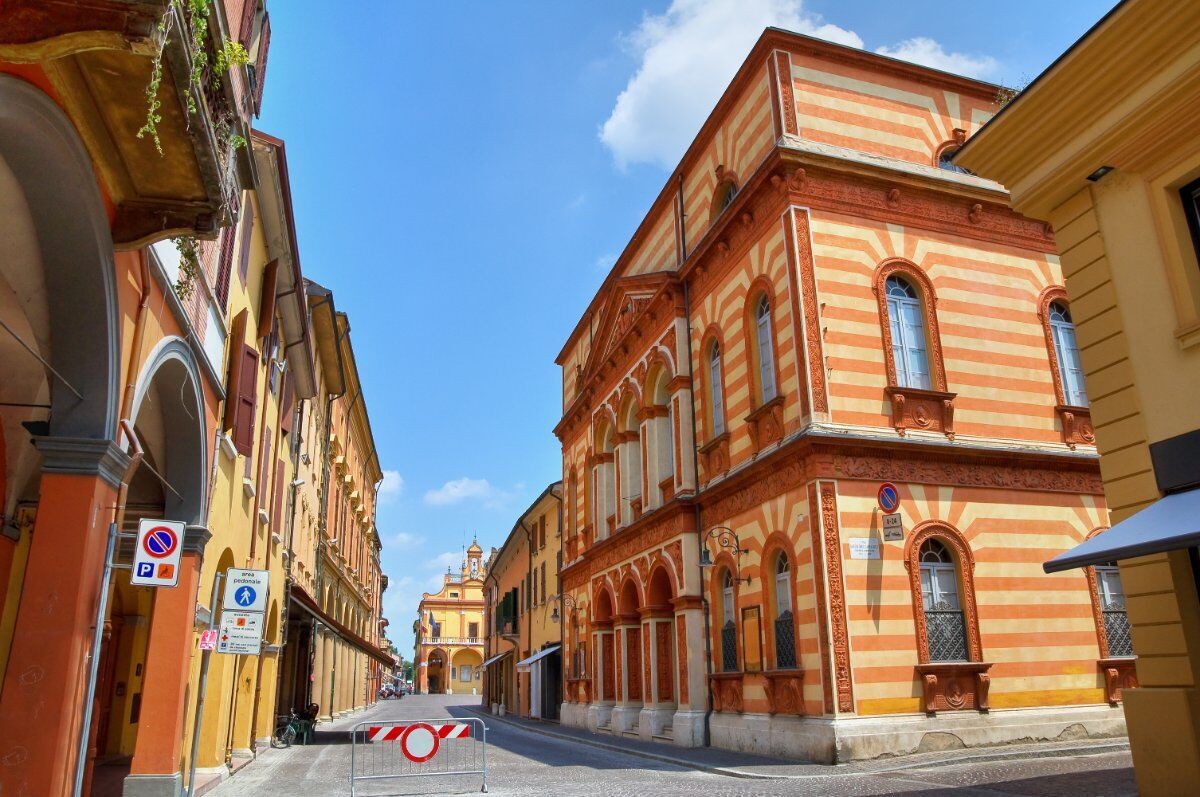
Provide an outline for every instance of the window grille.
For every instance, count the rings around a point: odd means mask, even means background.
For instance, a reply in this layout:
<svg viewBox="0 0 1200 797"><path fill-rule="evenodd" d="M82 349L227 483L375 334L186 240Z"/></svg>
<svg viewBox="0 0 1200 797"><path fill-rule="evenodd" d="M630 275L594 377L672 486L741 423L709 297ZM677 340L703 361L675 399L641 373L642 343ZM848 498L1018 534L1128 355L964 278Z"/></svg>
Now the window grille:
<svg viewBox="0 0 1200 797"><path fill-rule="evenodd" d="M797 668L796 645L794 631L793 614L788 611L778 615L774 623L775 637L776 669L793 669Z"/></svg>
<svg viewBox="0 0 1200 797"><path fill-rule="evenodd" d="M939 540L931 539L923 545L920 553L921 587L926 627L926 637L930 661L968 661L969 657L965 619L959 599L957 569L949 551Z"/></svg>
<svg viewBox="0 0 1200 797"><path fill-rule="evenodd" d="M737 668L736 631L735 623L731 620L726 622L721 631L722 667L722 672L735 672Z"/></svg>
<svg viewBox="0 0 1200 797"><path fill-rule="evenodd" d="M1126 610L1126 604L1118 568L1114 563L1106 566L1099 566L1095 568L1099 590L1105 636L1110 657L1130 657L1134 655L1130 626Z"/></svg>

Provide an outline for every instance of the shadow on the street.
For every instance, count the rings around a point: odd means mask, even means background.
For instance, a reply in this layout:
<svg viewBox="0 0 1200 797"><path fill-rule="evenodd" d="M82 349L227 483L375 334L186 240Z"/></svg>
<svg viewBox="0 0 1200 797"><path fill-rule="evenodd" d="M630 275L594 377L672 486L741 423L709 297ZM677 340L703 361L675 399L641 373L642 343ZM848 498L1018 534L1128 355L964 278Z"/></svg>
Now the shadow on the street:
<svg viewBox="0 0 1200 797"><path fill-rule="evenodd" d="M994 780L964 783L961 770L955 775L933 771L921 771L920 778L935 790L940 786L965 795L985 795L1007 794L1031 797L1136 797L1138 793L1131 766L1108 769L1063 773L1011 780ZM887 797L929 797L930 789L899 791L886 791ZM880 779L887 778L889 774L880 774ZM902 778L906 773L895 773Z"/></svg>

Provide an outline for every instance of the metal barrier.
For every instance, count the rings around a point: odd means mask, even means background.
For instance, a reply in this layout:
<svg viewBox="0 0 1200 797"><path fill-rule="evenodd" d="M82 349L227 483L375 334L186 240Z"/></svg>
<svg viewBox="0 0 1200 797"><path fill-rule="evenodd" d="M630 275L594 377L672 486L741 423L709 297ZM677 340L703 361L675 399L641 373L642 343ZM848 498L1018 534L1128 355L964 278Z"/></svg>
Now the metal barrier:
<svg viewBox="0 0 1200 797"><path fill-rule="evenodd" d="M390 722L370 721L358 723L351 731L350 796L355 797L357 784L369 781L403 778L481 775L481 792L487 793L487 727L481 718L442 718Z"/></svg>

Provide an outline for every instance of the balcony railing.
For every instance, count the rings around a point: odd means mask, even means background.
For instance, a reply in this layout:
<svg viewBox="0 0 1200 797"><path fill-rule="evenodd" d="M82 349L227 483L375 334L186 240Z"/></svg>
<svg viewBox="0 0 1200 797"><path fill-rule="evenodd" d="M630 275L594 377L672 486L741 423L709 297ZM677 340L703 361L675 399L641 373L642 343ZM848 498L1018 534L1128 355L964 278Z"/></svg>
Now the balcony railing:
<svg viewBox="0 0 1200 797"><path fill-rule="evenodd" d="M466 645L482 645L484 641L482 637L430 637L429 644Z"/></svg>

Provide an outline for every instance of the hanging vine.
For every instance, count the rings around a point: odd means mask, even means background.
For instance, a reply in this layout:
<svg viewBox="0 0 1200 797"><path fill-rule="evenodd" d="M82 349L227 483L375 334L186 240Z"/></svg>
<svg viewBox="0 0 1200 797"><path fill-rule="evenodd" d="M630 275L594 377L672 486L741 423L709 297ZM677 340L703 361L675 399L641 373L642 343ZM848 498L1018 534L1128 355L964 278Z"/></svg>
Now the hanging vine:
<svg viewBox="0 0 1200 797"><path fill-rule="evenodd" d="M193 236L182 236L173 239L180 256L179 272L174 288L180 300L187 300L194 291L195 283L200 273L200 256L199 241Z"/></svg>

